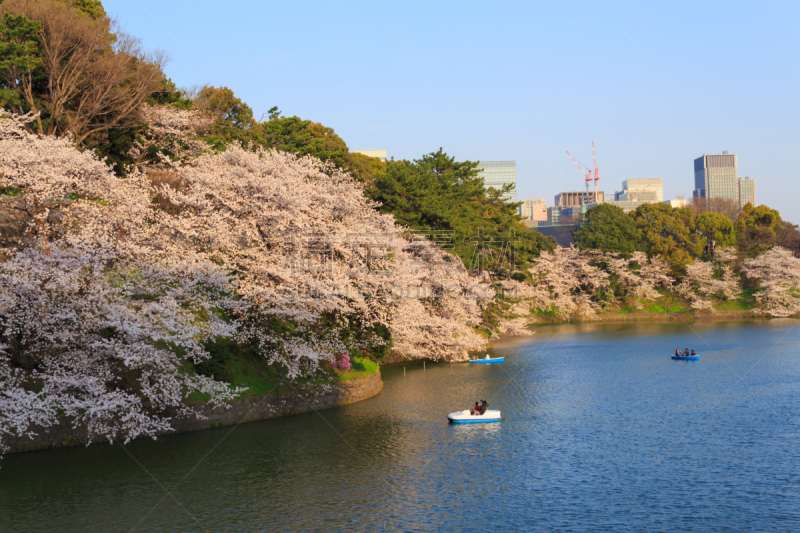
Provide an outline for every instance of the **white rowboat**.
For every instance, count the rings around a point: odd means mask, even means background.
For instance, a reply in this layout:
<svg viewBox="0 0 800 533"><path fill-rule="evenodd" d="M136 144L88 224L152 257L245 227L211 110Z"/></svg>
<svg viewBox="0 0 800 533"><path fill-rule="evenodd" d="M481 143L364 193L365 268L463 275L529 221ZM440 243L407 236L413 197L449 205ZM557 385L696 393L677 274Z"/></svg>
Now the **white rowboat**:
<svg viewBox="0 0 800 533"><path fill-rule="evenodd" d="M461 424L466 423L481 423L498 422L502 420L500 410L488 410L482 415L470 415L470 409L458 412L450 413L448 416L448 420L452 423L457 423Z"/></svg>

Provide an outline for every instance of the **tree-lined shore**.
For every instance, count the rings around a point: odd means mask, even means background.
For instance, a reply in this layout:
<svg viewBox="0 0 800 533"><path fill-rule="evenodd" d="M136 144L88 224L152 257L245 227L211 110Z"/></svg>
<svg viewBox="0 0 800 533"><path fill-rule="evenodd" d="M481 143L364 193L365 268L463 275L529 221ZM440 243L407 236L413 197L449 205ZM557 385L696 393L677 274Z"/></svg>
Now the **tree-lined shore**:
<svg viewBox="0 0 800 533"><path fill-rule="evenodd" d="M477 162L457 161L440 149L410 161L383 161L353 153L331 128L272 109L264 120L255 120L252 109L225 86L180 90L165 76L163 57L147 52L108 18L99 0L3 0L0 4L0 402L0 436L19 436L64 419L86 430L88 438L127 439L169 431L171 415L190 415L199 403L219 403L286 383L333 381L374 369L385 358L465 360L470 350L485 348L490 333L530 334L529 325L540 317L594 321L609 313L751 310L775 317L800 313L800 232L769 207L748 205L732 214L712 205L676 209L663 204L644 205L629 215L606 204L591 209L576 236L577 248L558 248L553 240L522 224L517 203L504 200L507 189L485 189Z"/></svg>

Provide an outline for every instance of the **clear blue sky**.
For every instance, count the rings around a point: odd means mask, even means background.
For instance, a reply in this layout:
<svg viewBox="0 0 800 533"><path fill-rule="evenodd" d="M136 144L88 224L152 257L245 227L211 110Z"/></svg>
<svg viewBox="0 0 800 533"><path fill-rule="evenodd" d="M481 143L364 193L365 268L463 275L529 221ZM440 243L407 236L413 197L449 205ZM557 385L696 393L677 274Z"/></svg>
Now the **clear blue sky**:
<svg viewBox="0 0 800 533"><path fill-rule="evenodd" d="M692 194L694 157L724 150L739 154L739 174L757 179L758 201L779 209L784 218L800 223L800 2L526 2L512 3L412 0L390 3L371 0L347 2L104 0L105 9L150 48L162 47L173 57L166 71L180 87L207 84L229 87L252 107L257 118L277 104L284 115L311 119L333 128L352 149L384 148L396 159L412 159L442 147L460 160L516 160L519 197L545 197L551 205L556 192L584 188L581 176L565 154L566 149L587 166L591 163L591 141L595 141L603 191L619 190L624 178L663 176L666 197Z"/></svg>

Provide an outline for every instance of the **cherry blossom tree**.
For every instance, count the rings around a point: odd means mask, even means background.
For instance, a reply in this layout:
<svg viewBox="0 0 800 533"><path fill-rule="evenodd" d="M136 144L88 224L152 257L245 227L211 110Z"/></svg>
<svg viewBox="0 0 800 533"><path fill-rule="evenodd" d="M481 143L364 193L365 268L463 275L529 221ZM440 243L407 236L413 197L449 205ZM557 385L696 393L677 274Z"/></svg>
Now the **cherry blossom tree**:
<svg viewBox="0 0 800 533"><path fill-rule="evenodd" d="M147 231L145 220L151 210L147 196L141 196L142 177L121 181L90 153L77 151L67 140L32 135L21 129L30 118L4 114L0 114L0 178L2 185L23 191L2 208L22 211L28 222L22 242L5 242L0 272L0 436L31 434L35 426L48 426L64 415L86 430L89 437L126 438L155 434L167 428L171 417L189 412L183 400L192 392L205 393L216 403L233 398L240 390L206 377L184 372L184 361L199 362L208 356L201 343L220 335L233 335L237 323L223 320L216 310L237 310L241 304L233 298L229 273L205 258L190 253L169 257L137 244L131 237Z"/></svg>
<svg viewBox="0 0 800 533"><path fill-rule="evenodd" d="M644 252L637 251L632 253L629 259L615 254L608 254L606 258L608 262L610 272L616 276L619 284L627 290L629 295L634 301L637 308L642 308L641 300L653 300L661 297L656 289L670 287L673 283L672 278L668 275L669 265L657 257L648 258Z"/></svg>
<svg viewBox="0 0 800 533"><path fill-rule="evenodd" d="M365 328L389 327L397 351L408 357L465 359L468 351L485 343L471 328L480 324L482 303L494 295L486 282L470 277L460 260L431 243L421 248L391 216L379 214L350 175L310 157L231 146L223 153L213 153L189 142L199 117L151 107L143 112L151 118L150 143L183 139L189 150L178 157L164 157L153 167L140 158L122 180L92 154L76 150L67 139L31 135L23 127L33 116L0 115L0 186L21 191L19 195L3 201L2 208L21 213L23 238L2 243L5 260L0 266L0 375L0 434L26 434L64 414L88 430L89 437L132 438L168 430L170 417L188 412L184 399L194 391L209 395L214 402L224 401L241 392L227 384L187 371L186 362L198 363L209 356L203 344L227 336L254 347L271 364L283 368L288 379L315 371L323 361L335 362L337 353L348 353L355 342L375 345L385 341L378 336L348 342L341 333L355 320ZM169 182L152 178L157 172L171 175ZM275 329L275 320L288 325Z"/></svg>
<svg viewBox="0 0 800 533"><path fill-rule="evenodd" d="M800 260L789 250L776 246L761 255L743 262L742 270L749 278L757 280L759 284L764 290L756 294L762 309L774 317L785 317L792 316L800 312Z"/></svg>
<svg viewBox="0 0 800 533"><path fill-rule="evenodd" d="M713 309L714 300L731 300L741 293L741 286L739 280L732 270L730 266L719 262L711 262L696 260L686 267L686 275L676 289L678 293L688 299L691 303L691 307L698 310L707 309Z"/></svg>

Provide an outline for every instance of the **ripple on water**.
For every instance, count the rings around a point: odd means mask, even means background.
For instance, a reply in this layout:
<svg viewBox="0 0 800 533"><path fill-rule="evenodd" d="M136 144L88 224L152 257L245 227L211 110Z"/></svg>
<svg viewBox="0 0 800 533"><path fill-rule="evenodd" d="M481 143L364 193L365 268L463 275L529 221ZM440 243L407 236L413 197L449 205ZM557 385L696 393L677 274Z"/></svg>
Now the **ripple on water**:
<svg viewBox="0 0 800 533"><path fill-rule="evenodd" d="M796 320L759 323L688 325L598 325L541 327L534 338L492 351L507 358L505 365L412 365L384 368L385 390L375 399L342 408L237 427L227 438L228 428L131 443L126 447L149 472L145 472L117 445L5 456L0 468L0 531L131 530L197 531L199 521L207 530L243 531L266 530L311 531L351 530L460 531L512 530L615 531L672 530L719 531L741 530L788 531L800 529L800 402L800 335ZM445 414L468 406L477 399L486 399L506 417L502 424L448 425ZM671 361L668 354L688 346L702 353L699 363ZM167 497L153 478L175 491Z"/></svg>

